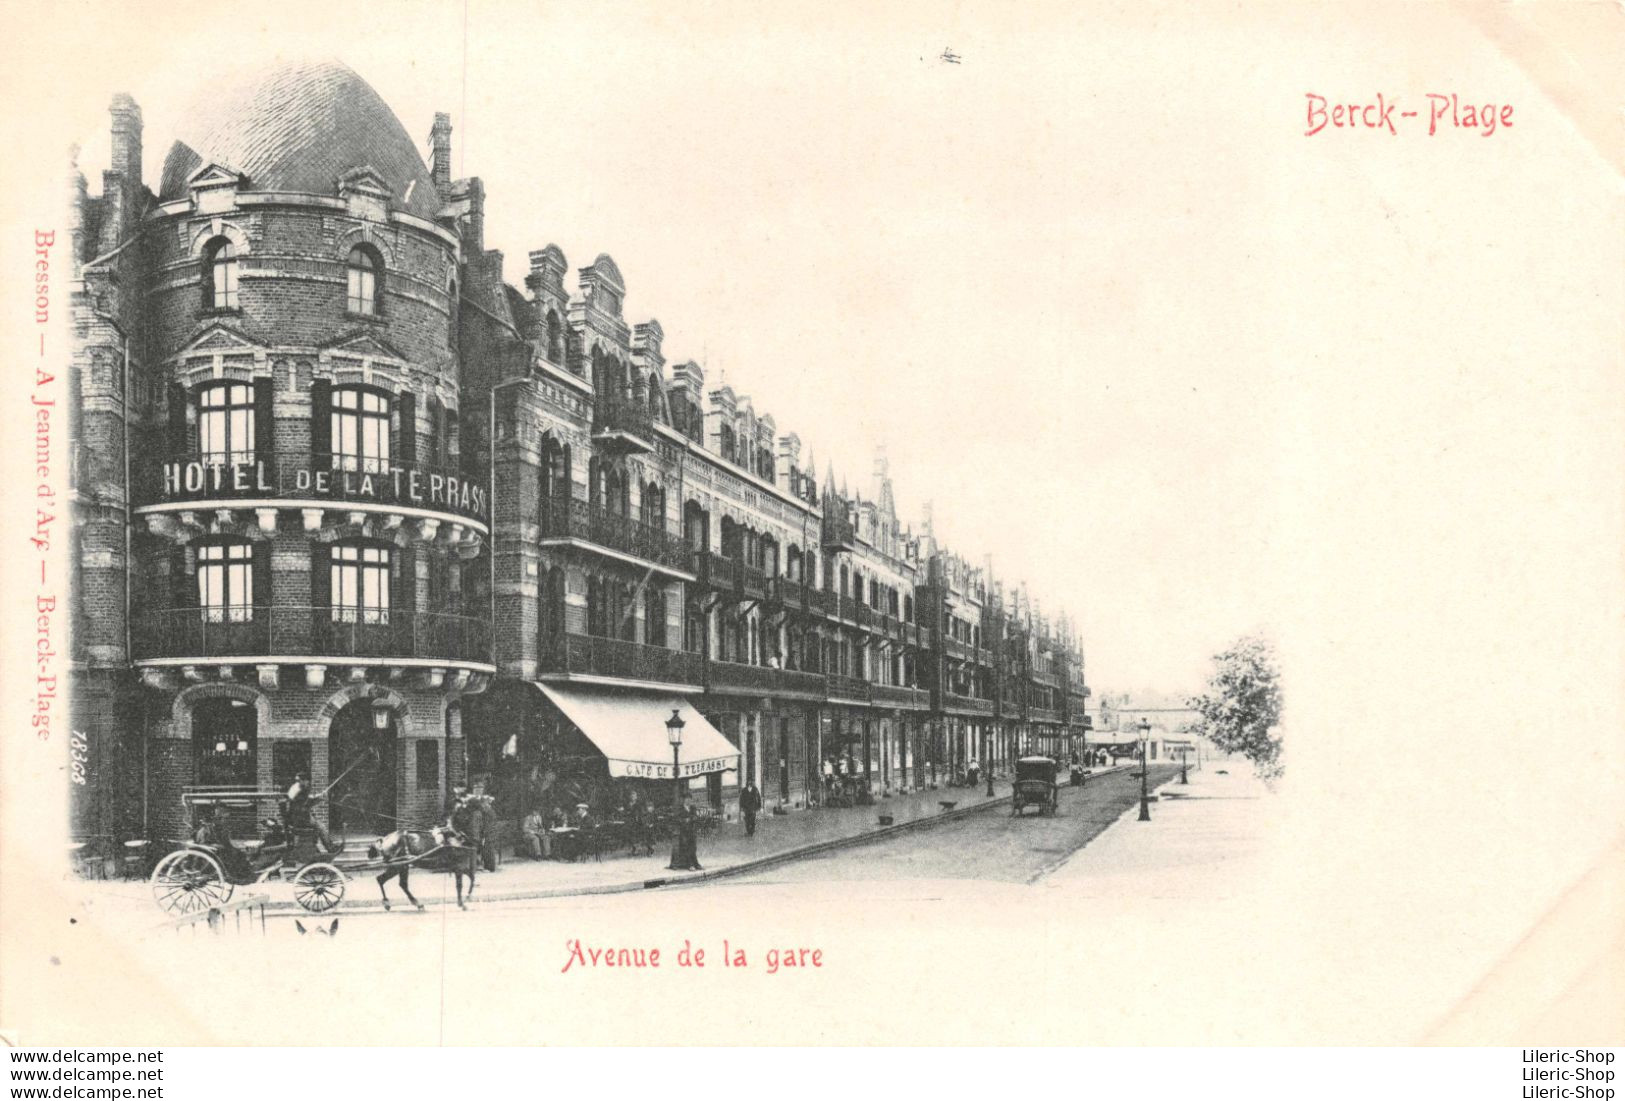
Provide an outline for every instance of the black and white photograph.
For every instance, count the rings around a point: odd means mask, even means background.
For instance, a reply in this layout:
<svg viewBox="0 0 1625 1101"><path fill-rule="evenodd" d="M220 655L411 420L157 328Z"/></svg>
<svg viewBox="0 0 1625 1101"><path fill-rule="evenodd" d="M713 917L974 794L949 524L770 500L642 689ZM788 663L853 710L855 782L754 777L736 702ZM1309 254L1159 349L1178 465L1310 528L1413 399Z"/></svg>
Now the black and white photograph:
<svg viewBox="0 0 1625 1101"><path fill-rule="evenodd" d="M1625 375L1621 371L1625 14L1618 5L529 4L488 1L268 5L75 5L15 12L4 264L9 406L23 431L7 456L6 731L0 745L0 1034L22 1046L1599 1046L1624 1043L1625 753Z"/></svg>

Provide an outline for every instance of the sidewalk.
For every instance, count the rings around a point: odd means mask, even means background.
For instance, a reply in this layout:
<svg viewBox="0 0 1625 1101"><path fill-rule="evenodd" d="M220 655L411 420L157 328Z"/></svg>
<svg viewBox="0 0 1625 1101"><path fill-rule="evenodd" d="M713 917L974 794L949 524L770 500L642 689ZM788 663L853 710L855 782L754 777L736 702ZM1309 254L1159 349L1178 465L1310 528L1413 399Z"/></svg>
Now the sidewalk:
<svg viewBox="0 0 1625 1101"><path fill-rule="evenodd" d="M1008 780L994 780L995 796L987 797L985 782L974 787L931 789L876 798L872 806L844 808L787 808L787 814L778 817L768 808L758 817L756 835L747 836L742 820L721 821L713 831L700 834L698 843L701 872L668 871L670 841L659 843L653 856L606 855L603 859L568 863L506 857L499 873L481 873L478 897L488 900L636 890L710 878L768 862L881 835L893 830L963 813L1007 799L1011 790ZM890 827L881 826L878 819L884 815L894 819ZM944 811L943 802L956 804L951 811Z"/></svg>
<svg viewBox="0 0 1625 1101"><path fill-rule="evenodd" d="M1044 886L1073 888L1092 896L1136 895L1160 898L1215 899L1247 894L1262 871L1279 814L1275 795L1256 777L1250 762L1239 759L1210 761L1189 772L1189 783L1181 786L1177 777L1159 786L1149 823L1139 823L1137 809L1133 807L1103 833L1045 878Z"/></svg>

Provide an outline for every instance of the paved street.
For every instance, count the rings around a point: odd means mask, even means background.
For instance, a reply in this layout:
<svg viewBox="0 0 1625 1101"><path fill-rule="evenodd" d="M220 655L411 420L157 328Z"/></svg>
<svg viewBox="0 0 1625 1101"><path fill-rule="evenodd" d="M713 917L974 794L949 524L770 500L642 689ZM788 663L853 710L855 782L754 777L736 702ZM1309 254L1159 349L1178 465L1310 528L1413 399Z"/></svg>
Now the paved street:
<svg viewBox="0 0 1625 1101"><path fill-rule="evenodd" d="M1004 805L927 828L892 835L882 840L730 877L720 883L799 883L824 881L926 879L970 879L1025 883L1044 877L1107 828L1138 800L1140 785L1135 775L1126 769L1092 780L1083 788L1062 787L1059 811L1054 817L1038 817L1032 809L1015 818ZM1151 766L1150 779L1153 789L1178 775L1177 765Z"/></svg>

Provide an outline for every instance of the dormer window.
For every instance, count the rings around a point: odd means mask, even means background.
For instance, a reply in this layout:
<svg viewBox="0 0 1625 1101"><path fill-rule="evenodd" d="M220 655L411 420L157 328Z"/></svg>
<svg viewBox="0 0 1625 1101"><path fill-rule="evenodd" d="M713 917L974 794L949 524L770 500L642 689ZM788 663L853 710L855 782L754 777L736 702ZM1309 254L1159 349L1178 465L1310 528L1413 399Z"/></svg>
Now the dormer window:
<svg viewBox="0 0 1625 1101"><path fill-rule="evenodd" d="M381 312L382 264L377 254L367 246L357 246L350 251L347 261L347 308L350 313L366 316L378 316Z"/></svg>
<svg viewBox="0 0 1625 1101"><path fill-rule="evenodd" d="M226 237L216 237L205 246L203 257L203 296L205 308L214 310L233 309L238 308L238 259L233 244Z"/></svg>

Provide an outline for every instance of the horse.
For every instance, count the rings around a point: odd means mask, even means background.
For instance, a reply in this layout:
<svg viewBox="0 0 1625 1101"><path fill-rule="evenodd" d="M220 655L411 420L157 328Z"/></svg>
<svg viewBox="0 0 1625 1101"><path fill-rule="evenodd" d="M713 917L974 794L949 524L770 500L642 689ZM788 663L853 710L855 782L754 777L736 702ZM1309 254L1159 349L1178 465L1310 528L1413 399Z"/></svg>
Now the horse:
<svg viewBox="0 0 1625 1101"><path fill-rule="evenodd" d="M455 875L458 906L466 910L463 882L465 874L469 880L468 898L472 898L479 859L479 851L472 846L441 842L432 831L402 829L381 837L368 848L369 859L384 861L386 868L376 877L385 910L392 909L384 885L391 879L397 879L408 900L421 912L425 907L411 893L409 887L409 872L413 866Z"/></svg>

